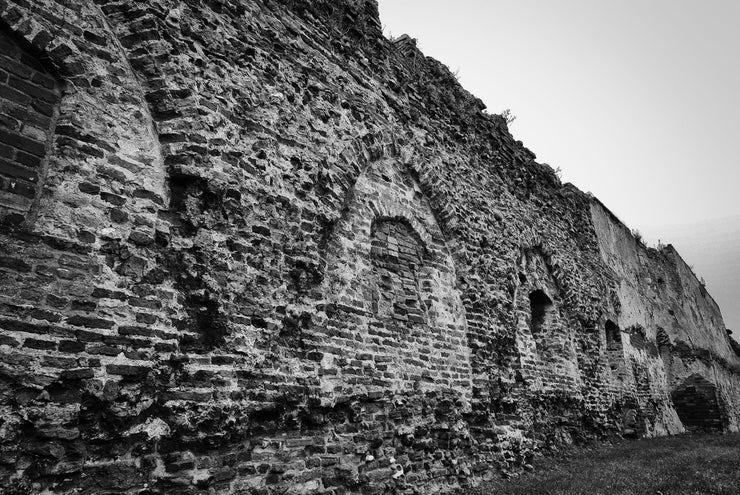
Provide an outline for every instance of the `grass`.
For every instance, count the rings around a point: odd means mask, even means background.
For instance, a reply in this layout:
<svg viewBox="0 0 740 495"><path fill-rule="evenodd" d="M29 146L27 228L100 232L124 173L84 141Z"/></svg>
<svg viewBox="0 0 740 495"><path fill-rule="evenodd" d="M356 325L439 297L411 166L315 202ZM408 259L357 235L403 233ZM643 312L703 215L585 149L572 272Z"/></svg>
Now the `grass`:
<svg viewBox="0 0 740 495"><path fill-rule="evenodd" d="M468 493L474 495L638 495L740 495L740 434L727 435L688 435L631 441L623 441L611 447L580 449L566 452L558 458L543 458L536 462L534 472L513 479L490 482Z"/></svg>

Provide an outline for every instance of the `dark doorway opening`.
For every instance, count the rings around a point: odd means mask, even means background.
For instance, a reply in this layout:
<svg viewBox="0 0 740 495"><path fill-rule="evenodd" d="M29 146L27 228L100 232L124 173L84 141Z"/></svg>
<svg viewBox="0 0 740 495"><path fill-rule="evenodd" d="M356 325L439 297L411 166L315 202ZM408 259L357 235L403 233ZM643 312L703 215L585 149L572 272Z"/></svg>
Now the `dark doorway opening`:
<svg viewBox="0 0 740 495"><path fill-rule="evenodd" d="M724 431L723 410L722 403L715 385L697 373L689 377L676 389L671 394L674 405L680 419L687 430L694 432L720 432Z"/></svg>
<svg viewBox="0 0 740 495"><path fill-rule="evenodd" d="M554 307L553 301L550 298L543 290L538 289L530 293L529 296L531 312L531 330L534 337L542 333L546 326L548 315L553 311Z"/></svg>

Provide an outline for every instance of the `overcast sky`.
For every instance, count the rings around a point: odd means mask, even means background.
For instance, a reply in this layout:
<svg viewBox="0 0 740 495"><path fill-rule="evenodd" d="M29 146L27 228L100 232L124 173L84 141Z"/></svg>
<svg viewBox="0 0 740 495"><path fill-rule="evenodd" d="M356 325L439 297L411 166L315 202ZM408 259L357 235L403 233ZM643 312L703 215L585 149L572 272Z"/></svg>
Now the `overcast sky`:
<svg viewBox="0 0 740 495"><path fill-rule="evenodd" d="M483 100L492 114L509 108L516 117L509 130L544 162L561 169L563 179L597 196L631 228L638 229L649 243L672 243L707 283L707 288L721 306L727 326L740 336L740 162L736 148L740 146L740 0L378 0L386 35L408 34L417 39L421 50L457 71L464 87Z"/></svg>

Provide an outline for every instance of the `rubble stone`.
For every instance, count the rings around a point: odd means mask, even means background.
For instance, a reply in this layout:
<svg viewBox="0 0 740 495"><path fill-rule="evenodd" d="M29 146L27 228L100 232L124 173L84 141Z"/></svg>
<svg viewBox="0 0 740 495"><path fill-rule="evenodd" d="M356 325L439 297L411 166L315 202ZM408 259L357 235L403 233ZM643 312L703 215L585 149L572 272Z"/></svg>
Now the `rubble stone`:
<svg viewBox="0 0 740 495"><path fill-rule="evenodd" d="M560 179L507 131L505 118L485 113L482 102L462 89L447 67L421 53L412 38L384 39L374 0L151 0L132 2L113 0L0 0L0 441L0 482L25 493L336 493L435 493L473 485L489 477L529 469L535 452L616 435L655 436L695 429L740 430L740 360L715 302L673 248L646 248L602 203Z"/></svg>

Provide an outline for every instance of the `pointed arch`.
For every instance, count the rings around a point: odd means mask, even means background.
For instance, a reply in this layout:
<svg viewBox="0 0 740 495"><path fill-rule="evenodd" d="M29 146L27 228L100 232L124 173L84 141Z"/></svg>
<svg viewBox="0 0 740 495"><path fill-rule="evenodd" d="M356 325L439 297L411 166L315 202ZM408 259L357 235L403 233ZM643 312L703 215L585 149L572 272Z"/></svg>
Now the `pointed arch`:
<svg viewBox="0 0 740 495"><path fill-rule="evenodd" d="M457 389L467 401L471 393L471 375L465 311L456 284L454 263L436 218L413 176L407 174L403 166L393 159L381 159L368 163L347 195L344 212L334 227L328 247L326 274L322 291L329 294L336 331L330 323L328 331L337 355L364 356L374 355L374 364L366 363L361 370L344 369L344 373L364 375L350 380L339 377L326 377L336 385L323 388L348 387L361 390L387 389L399 391L411 389L446 390Z"/></svg>
<svg viewBox="0 0 740 495"><path fill-rule="evenodd" d="M148 218L152 225L156 222L156 211L164 202L164 166L158 140L142 88L117 37L111 30L103 13L94 5L79 11L79 22L87 27L84 32L71 30L69 24L56 15L45 15L46 6L40 5L35 9L28 9L20 5L6 2L0 8L0 16L17 40L21 40L47 71L55 75L59 86L58 114L45 157L47 164L35 198L26 215L25 225L28 229L47 235L91 243L95 241L95 235L79 224L79 217L90 216L100 219L100 228L107 227L120 230L121 218L137 215ZM70 204L69 197L77 197L78 201Z"/></svg>
<svg viewBox="0 0 740 495"><path fill-rule="evenodd" d="M519 288L516 294L518 321L518 330L517 339L525 375L530 379L554 388L568 388L577 387L581 379L575 339L567 309L563 303L568 294L561 286L561 273L555 262L555 257L540 242L522 247L516 269ZM552 375L563 378L553 381L549 380Z"/></svg>

